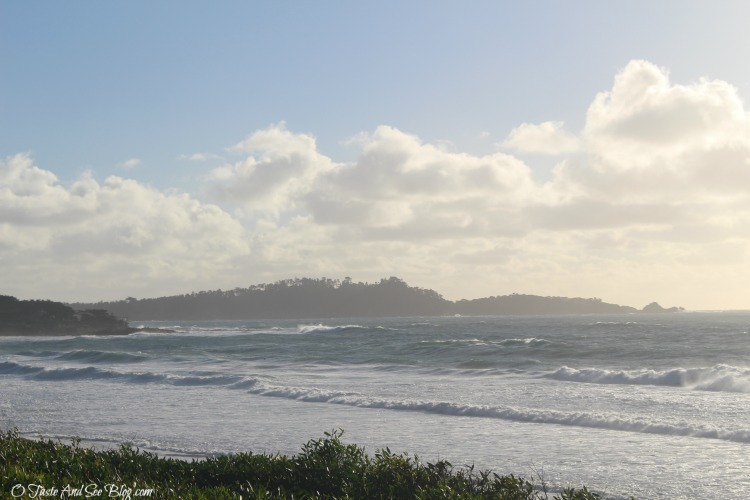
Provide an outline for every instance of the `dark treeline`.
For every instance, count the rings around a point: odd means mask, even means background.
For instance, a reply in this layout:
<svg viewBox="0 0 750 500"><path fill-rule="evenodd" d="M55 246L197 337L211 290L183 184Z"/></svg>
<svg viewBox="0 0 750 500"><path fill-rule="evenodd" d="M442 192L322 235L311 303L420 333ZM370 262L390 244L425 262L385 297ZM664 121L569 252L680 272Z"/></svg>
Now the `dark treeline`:
<svg viewBox="0 0 750 500"><path fill-rule="evenodd" d="M261 284L230 290L200 291L182 295L144 299L127 298L121 301L96 303L96 307L105 309L118 316L134 319L167 320L187 319L191 320L214 319L280 319L377 316L440 315L446 310L447 301L434 291L409 286L400 279L391 277L374 284L356 283L348 278L342 280L301 278L284 280L268 284ZM77 307L83 304L73 304Z"/></svg>
<svg viewBox="0 0 750 500"><path fill-rule="evenodd" d="M117 318L111 313L102 309L94 309L76 310L64 304L47 300L19 300L15 297L0 295L0 335L66 335L127 334L133 331L123 319Z"/></svg>
<svg viewBox="0 0 750 500"><path fill-rule="evenodd" d="M639 312L635 308L606 303L598 299L547 297L517 294L470 300L449 301L433 290L409 286L397 277L384 278L375 283L354 282L348 277L343 280L323 278L319 279L301 278L284 280L269 284L261 284L230 290L204 291L158 298L138 299L132 297L119 301L72 305L79 308L94 307L104 309L117 316L138 320L201 320L224 319L286 319L385 316L493 315L514 314L561 314L626 313Z"/></svg>
<svg viewBox="0 0 750 500"><path fill-rule="evenodd" d="M460 300L455 303L455 308L458 313L464 315L505 315L552 314L629 313L640 312L634 308L604 302L597 298L582 298L548 297L518 294L503 296L496 296L471 300Z"/></svg>

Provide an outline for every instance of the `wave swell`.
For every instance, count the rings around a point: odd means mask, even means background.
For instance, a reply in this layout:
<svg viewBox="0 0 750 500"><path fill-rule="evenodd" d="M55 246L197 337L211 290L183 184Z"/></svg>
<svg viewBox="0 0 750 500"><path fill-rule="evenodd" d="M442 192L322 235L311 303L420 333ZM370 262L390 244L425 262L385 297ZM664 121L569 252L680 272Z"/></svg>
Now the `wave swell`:
<svg viewBox="0 0 750 500"><path fill-rule="evenodd" d="M464 417L490 418L519 422L562 425L632 432L717 439L750 444L750 428L727 429L692 421L672 421L640 415L630 417L611 413L575 412L545 409L503 407L440 401L404 400L386 399L350 392L324 390L311 387L276 386L261 378L201 372L178 375L147 372L129 373L95 367L74 368L70 367L51 368L27 365L10 361L1 361L0 375L14 375L33 380L55 381L96 380L141 384L167 384L175 386L220 386L232 390L241 390L254 395L317 403L344 405L353 407L430 413ZM692 371L674 370L662 372L639 371L625 372L598 370L589 371L566 368L555 371L557 377L579 378L590 383L598 379L602 383L648 383L658 385L673 385L684 382L684 377L693 377L710 373L712 377L702 379L696 385L710 391L714 385L722 383L719 374L729 372L747 377L749 371L723 365L715 368ZM733 387L737 387L738 381L732 380Z"/></svg>
<svg viewBox="0 0 750 500"><path fill-rule="evenodd" d="M92 367L72 367L50 368L26 365L10 361L0 362L0 375L20 375L33 380L50 381L99 380L108 380L139 384L160 383L178 386L228 386L237 385L237 389L251 387L257 383L257 379L228 375L175 375L146 372L123 373L115 370Z"/></svg>
<svg viewBox="0 0 750 500"><path fill-rule="evenodd" d="M88 363L102 364L115 363L139 363L149 358L145 355L139 354L132 354L124 352L119 352L92 350L74 350L76 351L67 352L55 357L60 360L73 361Z"/></svg>
<svg viewBox="0 0 750 500"><path fill-rule="evenodd" d="M298 333L302 334L317 333L327 333L366 329L370 329L371 328L360 325L342 325L332 326L320 324L315 325L298 325ZM382 329L379 326L378 329Z"/></svg>
<svg viewBox="0 0 750 500"><path fill-rule="evenodd" d="M409 401L389 400L365 397L351 393L321 391L316 389L281 387L274 388L256 387L247 392L260 396L277 397L306 402L336 404L364 408L434 413L443 415L499 419L518 422L562 425L632 432L716 439L750 444L750 429L724 429L702 424L683 422L674 423L655 421L640 417L626 418L612 414L600 414L584 412L568 412L552 410L523 409L495 407L483 405L465 405L449 402Z"/></svg>
<svg viewBox="0 0 750 500"><path fill-rule="evenodd" d="M623 384L683 387L694 390L725 392L750 393L750 369L737 367L729 365L716 365L708 368L677 368L663 371L653 370L611 370L591 368L581 369L570 368L566 366L544 376L548 378L563 381L602 384Z"/></svg>

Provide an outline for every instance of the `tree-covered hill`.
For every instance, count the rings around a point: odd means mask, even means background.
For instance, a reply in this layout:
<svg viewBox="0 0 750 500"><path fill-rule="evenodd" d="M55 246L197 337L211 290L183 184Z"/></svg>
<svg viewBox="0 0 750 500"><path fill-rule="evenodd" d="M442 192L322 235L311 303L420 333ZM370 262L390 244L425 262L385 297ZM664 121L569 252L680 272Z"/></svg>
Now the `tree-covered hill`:
<svg viewBox="0 0 750 500"><path fill-rule="evenodd" d="M597 298L587 298L548 297L517 294L505 295L471 300L460 300L454 303L454 307L457 313L464 315L509 315L514 314L518 315L531 314L586 314L597 313L601 314L634 313L639 311L632 307L617 305L604 302Z"/></svg>
<svg viewBox="0 0 750 500"><path fill-rule="evenodd" d="M102 302L95 304L73 304L74 307L95 307L104 309L116 315L132 319L155 320L250 319L283 319L378 316L440 315L445 313L451 303L432 290L411 287L398 278L392 277L373 284L357 283L346 277L343 281L328 279L288 279L269 284L261 284L230 290L201 291L182 295L142 299L128 298L122 301Z"/></svg>
<svg viewBox="0 0 750 500"><path fill-rule="evenodd" d="M0 295L0 335L88 335L111 334L127 334L133 331L124 320L116 317L106 310L94 309L76 310L64 304L47 300L20 300L11 296Z"/></svg>
<svg viewBox="0 0 750 500"><path fill-rule="evenodd" d="M91 304L71 304L78 308L99 308L132 320L201 320L224 319L298 319L307 318L463 315L635 313L638 309L604 302L599 299L548 297L515 294L470 300L449 301L433 290L409 286L400 278L390 277L374 283L355 282L351 280L298 278L230 290L205 291L165 297L140 299L130 297L124 300Z"/></svg>

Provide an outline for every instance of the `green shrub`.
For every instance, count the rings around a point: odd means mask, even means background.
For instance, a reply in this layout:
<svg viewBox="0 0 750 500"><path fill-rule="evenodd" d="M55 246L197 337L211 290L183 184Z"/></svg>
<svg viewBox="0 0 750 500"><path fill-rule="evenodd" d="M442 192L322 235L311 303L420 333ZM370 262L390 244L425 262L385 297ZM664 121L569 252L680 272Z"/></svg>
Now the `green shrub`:
<svg viewBox="0 0 750 500"><path fill-rule="evenodd" d="M525 500L549 498L545 490L537 488L530 482L512 475L501 476L489 471L474 471L473 467L454 468L449 462L425 463L407 454L394 454L388 448L376 451L372 458L365 453L364 448L341 441L342 431L335 431L305 444L297 456L244 453L189 461L160 457L125 444L114 450L97 451L80 447L80 441L75 439L71 445L44 439L32 440L20 438L16 429L0 434L0 497L32 498L34 489L46 488L46 493L56 488L55 498L89 497L94 498L135 498L139 496L160 499L241 499L293 498L472 499ZM600 497L584 488L566 489L554 500L592 500Z"/></svg>

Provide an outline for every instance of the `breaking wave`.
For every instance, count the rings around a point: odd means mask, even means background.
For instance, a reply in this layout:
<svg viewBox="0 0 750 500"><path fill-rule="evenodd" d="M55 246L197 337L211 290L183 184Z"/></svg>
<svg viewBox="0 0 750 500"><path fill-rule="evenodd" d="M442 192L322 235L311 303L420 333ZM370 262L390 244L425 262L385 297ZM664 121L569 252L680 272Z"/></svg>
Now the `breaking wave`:
<svg viewBox="0 0 750 500"><path fill-rule="evenodd" d="M551 410L523 409L496 407L481 405L465 405L449 402L411 401L389 400L366 397L352 393L289 387L264 387L260 386L248 390L249 393L262 396L283 398L306 402L335 404L363 408L421 412L455 416L489 418L528 423L551 424L631 432L716 439L750 444L750 429L723 429L708 425L681 421L677 423L652 420L642 417L634 417L628 418L606 413L570 412Z"/></svg>
<svg viewBox="0 0 750 500"><path fill-rule="evenodd" d="M726 365L717 365L712 367L702 368L677 368L663 371L653 370L611 370L591 368L581 369L570 368L566 366L544 376L561 381L602 384L624 384L681 387L697 390L724 392L750 393L750 369Z"/></svg>
<svg viewBox="0 0 750 500"><path fill-rule="evenodd" d="M372 328L359 325L344 325L330 326L328 325L318 324L316 325L299 325L297 328L298 333L302 334L317 333L327 333L348 331L355 330L366 330Z"/></svg>
<svg viewBox="0 0 750 500"><path fill-rule="evenodd" d="M257 396L280 398L304 402L321 403L371 409L381 409L438 414L460 417L488 418L519 422L560 425L641 433L716 439L750 444L750 428L724 428L697 421L676 420L657 415L653 416L638 415L626 416L614 413L507 407L440 401L386 399L354 392L272 384L269 378L206 372L187 372L183 374L167 374L148 372L126 372L98 367L63 367L53 368L29 365L10 361L1 361L0 375L16 375L32 380L51 381L98 380L136 384L165 384L175 386L199 386L222 387L229 390L240 390ZM578 370L564 367L546 376L562 380L593 383L621 383L663 385L671 386L692 384L696 388L706 390L732 390L736 392L750 392L747 387L750 370L722 365L705 369L678 369L661 372L645 370L638 371Z"/></svg>

